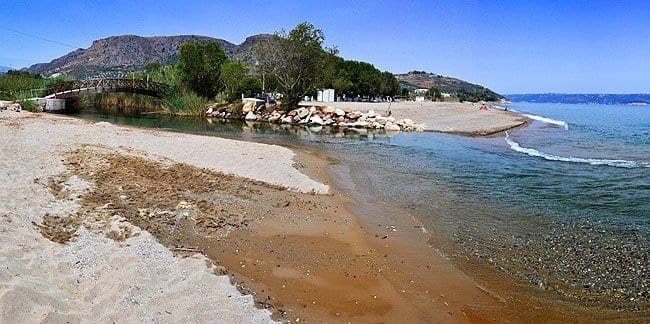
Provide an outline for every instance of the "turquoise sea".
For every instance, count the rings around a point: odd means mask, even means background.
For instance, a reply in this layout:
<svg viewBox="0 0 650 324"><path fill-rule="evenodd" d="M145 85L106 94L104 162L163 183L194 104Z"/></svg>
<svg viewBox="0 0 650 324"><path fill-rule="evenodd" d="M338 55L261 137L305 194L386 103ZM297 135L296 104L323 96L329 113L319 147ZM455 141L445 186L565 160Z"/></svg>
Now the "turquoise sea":
<svg viewBox="0 0 650 324"><path fill-rule="evenodd" d="M586 304L635 311L647 311L650 304L650 126L650 106L511 103L507 108L529 116L534 121L528 126L490 137L480 138L434 133L402 133L394 134L346 132L326 134L315 129L288 129L261 124L207 122L203 119L183 119L157 116L125 117L109 116L87 110L80 117L113 122L301 147L320 150L336 158L338 162L333 168L338 178L354 183L353 196L367 203L398 207L407 213L404 217L416 217L437 240L438 248L462 268L468 261L490 268L537 287Z"/></svg>

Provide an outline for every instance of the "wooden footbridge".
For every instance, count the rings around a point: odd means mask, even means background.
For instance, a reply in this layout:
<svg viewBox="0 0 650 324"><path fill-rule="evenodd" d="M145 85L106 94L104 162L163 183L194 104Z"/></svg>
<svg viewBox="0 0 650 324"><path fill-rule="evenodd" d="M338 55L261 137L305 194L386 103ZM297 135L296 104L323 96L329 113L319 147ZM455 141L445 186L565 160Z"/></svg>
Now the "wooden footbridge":
<svg viewBox="0 0 650 324"><path fill-rule="evenodd" d="M81 96L88 95L111 92L118 92L138 94L160 98L164 97L167 90L168 86L164 84L146 80L122 78L97 78L59 83L48 88L47 92L48 94L44 99L66 99Z"/></svg>

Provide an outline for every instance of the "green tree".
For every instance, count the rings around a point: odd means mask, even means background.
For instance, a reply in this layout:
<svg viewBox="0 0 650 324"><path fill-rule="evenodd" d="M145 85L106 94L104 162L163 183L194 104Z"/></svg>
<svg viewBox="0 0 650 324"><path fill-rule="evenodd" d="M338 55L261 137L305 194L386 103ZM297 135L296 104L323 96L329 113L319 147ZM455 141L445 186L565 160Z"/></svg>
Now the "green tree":
<svg viewBox="0 0 650 324"><path fill-rule="evenodd" d="M389 72L381 72L381 96L390 96L392 97L400 94L400 86L399 82L393 74Z"/></svg>
<svg viewBox="0 0 650 324"><path fill-rule="evenodd" d="M216 42L211 42L204 44L193 42L187 42L181 46L179 56L178 69L179 67L181 81L184 86L205 98L212 98L223 88L220 79L221 65L228 59L225 53Z"/></svg>
<svg viewBox="0 0 650 324"><path fill-rule="evenodd" d="M221 67L221 80L225 86L225 88L227 95L230 100L236 99L237 92L243 79L246 74L247 70L246 66L242 63L237 61L226 61Z"/></svg>
<svg viewBox="0 0 650 324"><path fill-rule="evenodd" d="M324 40L323 31L304 21L288 33L282 31L276 34L270 41L260 44L256 51L257 59L263 72L275 78L279 84L280 90L284 96L282 100L283 108L287 110L297 106L302 97L306 94L315 83L322 58L323 51L322 44Z"/></svg>
<svg viewBox="0 0 650 324"><path fill-rule="evenodd" d="M260 80L253 76L246 76L243 77L239 86L238 92L243 93L245 97L254 97L258 93L262 92L262 85Z"/></svg>
<svg viewBox="0 0 650 324"><path fill-rule="evenodd" d="M151 61L146 64L145 63L144 70L145 74L151 75L152 74L158 73L161 69L162 67L160 63L156 61Z"/></svg>
<svg viewBox="0 0 650 324"><path fill-rule="evenodd" d="M441 99L442 97L442 95L439 89L435 87L431 87L428 91L429 96L432 101L437 101Z"/></svg>

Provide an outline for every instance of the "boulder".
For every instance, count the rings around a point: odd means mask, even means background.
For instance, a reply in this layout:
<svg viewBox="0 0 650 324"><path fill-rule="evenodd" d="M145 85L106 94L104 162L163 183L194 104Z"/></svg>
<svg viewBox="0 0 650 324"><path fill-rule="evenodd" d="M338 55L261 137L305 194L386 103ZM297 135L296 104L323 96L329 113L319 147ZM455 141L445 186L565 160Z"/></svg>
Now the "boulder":
<svg viewBox="0 0 650 324"><path fill-rule="evenodd" d="M349 112L347 115L349 119L357 119L362 116L361 112L357 111L353 111L355 112Z"/></svg>
<svg viewBox="0 0 650 324"><path fill-rule="evenodd" d="M213 112L213 108L211 107L210 106L206 112L206 115L211 115Z"/></svg>
<svg viewBox="0 0 650 324"><path fill-rule="evenodd" d="M386 117L378 116L375 118L375 122L376 122L382 125L385 125L388 120Z"/></svg>
<svg viewBox="0 0 650 324"><path fill-rule="evenodd" d="M242 108L242 112L245 113L247 113L255 110L256 104L256 102L252 101L245 103Z"/></svg>
<svg viewBox="0 0 650 324"><path fill-rule="evenodd" d="M302 119L306 117L310 114L309 110L305 108L299 108L297 111L297 116L301 118L299 119Z"/></svg>
<svg viewBox="0 0 650 324"><path fill-rule="evenodd" d="M336 109L335 107L329 106L324 106L326 107L322 107L321 110L324 114L330 114L335 113Z"/></svg>
<svg viewBox="0 0 650 324"><path fill-rule="evenodd" d="M369 110L367 114L367 117L370 118L375 118L377 115L374 110Z"/></svg>
<svg viewBox="0 0 650 324"><path fill-rule="evenodd" d="M317 108L315 106L311 106L309 109L309 112L313 114L314 113L316 112Z"/></svg>
<svg viewBox="0 0 650 324"><path fill-rule="evenodd" d="M366 128L368 127L368 123L364 121L357 121L351 124L351 126L355 128Z"/></svg>
<svg viewBox="0 0 650 324"><path fill-rule="evenodd" d="M8 110L18 112L20 112L22 109L21 105L18 103L14 103L7 106Z"/></svg>
<svg viewBox="0 0 650 324"><path fill-rule="evenodd" d="M311 112L309 112L307 116L299 121L298 120L298 124L308 124L310 122L311 116Z"/></svg>
<svg viewBox="0 0 650 324"><path fill-rule="evenodd" d="M398 131L400 130L400 126L392 123L393 122L388 121L385 125L385 130L390 131Z"/></svg>
<svg viewBox="0 0 650 324"><path fill-rule="evenodd" d="M345 115L346 114L344 110L340 109L336 108L338 109L335 109L334 113L335 115L340 117Z"/></svg>
<svg viewBox="0 0 650 324"><path fill-rule="evenodd" d="M293 122L293 117L289 116L287 116L282 118L281 117L280 122L284 124L288 124Z"/></svg>
<svg viewBox="0 0 650 324"><path fill-rule="evenodd" d="M396 123L401 126L406 127L413 127L415 125L413 121L410 119L403 119L396 122Z"/></svg>
<svg viewBox="0 0 650 324"><path fill-rule="evenodd" d="M258 119L257 115L254 112L250 111L245 115L245 120L249 121L253 121Z"/></svg>
<svg viewBox="0 0 650 324"><path fill-rule="evenodd" d="M323 125L324 123L323 119L320 117L316 115L314 116L312 116L310 120L310 123L316 125Z"/></svg>

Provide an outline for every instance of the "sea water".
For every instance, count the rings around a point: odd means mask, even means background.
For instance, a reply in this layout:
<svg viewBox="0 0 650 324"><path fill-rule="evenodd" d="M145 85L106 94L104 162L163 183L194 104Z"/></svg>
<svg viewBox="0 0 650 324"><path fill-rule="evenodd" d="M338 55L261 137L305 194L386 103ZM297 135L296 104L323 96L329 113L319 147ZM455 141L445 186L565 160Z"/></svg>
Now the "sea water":
<svg viewBox="0 0 650 324"><path fill-rule="evenodd" d="M582 301L616 309L647 310L650 298L650 142L650 108L640 106L548 104L513 103L507 108L531 118L531 125L486 138L430 133L405 133L389 134L358 132L327 134L308 128L288 129L261 124L218 123L163 117L119 118L97 115L92 118L132 124L323 150L336 157L346 169L346 175L364 195L358 196L398 207L420 220L441 246L442 251L456 261L471 260L534 285Z"/></svg>

